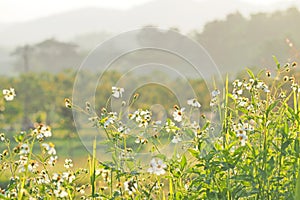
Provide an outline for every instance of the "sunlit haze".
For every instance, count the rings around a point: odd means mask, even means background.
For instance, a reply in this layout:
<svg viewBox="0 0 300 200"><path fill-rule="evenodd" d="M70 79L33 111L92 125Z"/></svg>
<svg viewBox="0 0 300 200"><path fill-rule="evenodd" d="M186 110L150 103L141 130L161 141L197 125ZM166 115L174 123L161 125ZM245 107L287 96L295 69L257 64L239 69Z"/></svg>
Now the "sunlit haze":
<svg viewBox="0 0 300 200"><path fill-rule="evenodd" d="M101 0L63 0L65 1L57 0L42 0L44 1L36 0L28 0L24 1L16 0L0 0L0 22L5 23L26 21L55 14L78 9L88 7L98 7L116 9L128 9L134 6L140 5L152 1L150 0L111 0L107 1ZM276 3L284 0L263 0L265 1L257 0L239 0L249 3L259 5L266 5ZM197 1L207 1L205 0L194 0Z"/></svg>

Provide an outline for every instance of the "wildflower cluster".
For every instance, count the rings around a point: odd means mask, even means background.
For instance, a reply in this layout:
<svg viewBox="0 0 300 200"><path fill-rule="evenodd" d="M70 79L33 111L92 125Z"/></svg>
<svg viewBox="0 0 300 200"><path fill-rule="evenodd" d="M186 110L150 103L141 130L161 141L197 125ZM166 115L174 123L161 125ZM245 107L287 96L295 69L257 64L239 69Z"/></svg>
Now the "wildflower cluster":
<svg viewBox="0 0 300 200"><path fill-rule="evenodd" d="M23 131L15 136L13 141L3 133L0 134L1 149L3 146L4 149L0 155L0 173L8 177L11 176L7 187L1 189L0 198L3 199L52 199L56 198L65 199L71 199L79 193L82 195L85 193L85 189L81 190L77 193L78 188L83 187L74 181L82 176L86 175L86 170L79 169L75 171L71 170L73 163L71 159L66 159L64 166L66 170L61 172L53 172L57 162L58 158L55 146L52 142L44 141L52 136L52 132L49 126L42 124L37 124L33 130ZM9 90L3 90L4 97L7 101L11 101L15 98L14 88ZM40 152L38 149L38 143L40 147Z"/></svg>
<svg viewBox="0 0 300 200"><path fill-rule="evenodd" d="M92 126L98 128L101 141L94 140L92 155L88 157L88 169L76 168L71 159L65 159L62 165L64 169L57 171L53 168L59 160L54 143L46 141L53 135L51 128L43 124L39 124L31 131L21 132L14 137L16 145L12 147L13 143L4 133L0 133L0 143L5 147L0 154L0 174L10 174L11 178L5 188L0 188L0 198L7 199L83 199L294 199L300 159L300 141L299 137L300 123L299 115L300 109L300 86L296 79L295 63L282 66L278 62L275 76L268 70L259 71L256 75L249 69L247 77L240 77L231 84L226 79L224 91L216 89L211 92L210 110L203 110L200 102L196 98L188 99L186 108L182 105L169 108L167 119L158 119L150 108L138 109L131 107L138 98L137 93L129 103L123 98L124 88L112 87L111 97L123 103L119 112L103 107L100 112L92 110L90 103L86 102L86 107L82 109L73 104L69 99L65 99L65 106L87 114ZM100 156L111 155L111 160L97 160L96 154L103 149L105 153ZM3 92L5 101L14 100L13 90ZM220 122L214 120L220 118Z"/></svg>

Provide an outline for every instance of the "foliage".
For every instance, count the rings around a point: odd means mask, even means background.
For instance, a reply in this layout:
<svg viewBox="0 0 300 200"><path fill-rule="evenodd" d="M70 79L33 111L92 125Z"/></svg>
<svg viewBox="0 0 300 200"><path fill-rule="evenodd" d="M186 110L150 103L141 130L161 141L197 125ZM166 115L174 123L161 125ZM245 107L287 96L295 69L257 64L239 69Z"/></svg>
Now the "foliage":
<svg viewBox="0 0 300 200"><path fill-rule="evenodd" d="M106 108L102 108L100 114L93 110L87 101L85 109L72 104L70 99L65 100L66 107L72 108L78 112L85 112L95 127L104 130L108 147L112 157L112 161L97 161L97 147L100 143L95 140L93 146L93 155L88 157L89 169L74 168L72 160L66 158L63 171L53 167L58 159L54 143L46 142L52 135L50 127L41 123L37 124L30 130L14 135L16 147L3 132L0 136L0 142L5 145L0 156L0 174L10 176L10 182L2 187L0 194L2 199L50 199L54 198L69 199L155 199L295 199L299 192L296 188L299 166L299 139L300 123L299 119L300 103L299 99L300 87L295 77L291 76L291 70L295 70L296 63L288 64L282 66L276 61L277 69L275 75L268 71L264 70L255 75L251 70L247 70L248 77L242 80L234 80L231 88L227 78L223 94L217 89L212 92L210 105L214 113L220 117L220 122L213 120L201 113L201 103L196 99L187 100L188 110L175 105L172 113L166 121L158 121L148 108L137 109L133 106L139 99L139 95L135 95L130 103L123 103L130 111L128 118L129 122L125 123L122 113L111 112ZM1 107L5 107L20 94L12 89L3 89L4 98L1 102ZM121 88L113 87L111 97L121 100L122 94L125 90ZM150 157L149 164L144 164L139 156L142 151L147 152ZM163 153L161 144L166 141L170 142L171 154ZM194 121L190 116L196 113L200 115L199 121Z"/></svg>
<svg viewBox="0 0 300 200"><path fill-rule="evenodd" d="M227 16L225 20L216 20L206 24L202 32L194 32L193 38L203 45L210 54L218 66L222 66L222 71L224 68L224 72L230 72L239 71L240 67L253 67L254 62L258 66L263 66L267 67L271 66L273 62L270 56L270 52L274 55L279 55L279 60L287 62L291 62L291 59L295 61L299 62L299 49L296 48L300 45L299 37L300 31L300 26L294 26L290 25L300 20L300 13L298 8L290 8L284 11L279 11L271 13L259 13L253 14L248 17L243 16L239 13L234 13Z"/></svg>

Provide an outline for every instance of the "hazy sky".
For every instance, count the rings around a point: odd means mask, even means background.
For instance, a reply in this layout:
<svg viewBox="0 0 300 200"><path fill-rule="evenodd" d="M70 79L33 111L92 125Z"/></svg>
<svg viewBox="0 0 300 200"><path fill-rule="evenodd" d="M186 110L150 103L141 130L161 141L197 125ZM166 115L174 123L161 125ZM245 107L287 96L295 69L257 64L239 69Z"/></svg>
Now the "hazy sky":
<svg viewBox="0 0 300 200"><path fill-rule="evenodd" d="M99 7L121 9L125 9L151 1L152 0L0 0L0 22L12 22L25 21L54 14L81 8L86 7L90 7L95 6ZM261 4L265 5L286 0L239 0L255 4ZM194 0L197 1L206 1L204 0Z"/></svg>

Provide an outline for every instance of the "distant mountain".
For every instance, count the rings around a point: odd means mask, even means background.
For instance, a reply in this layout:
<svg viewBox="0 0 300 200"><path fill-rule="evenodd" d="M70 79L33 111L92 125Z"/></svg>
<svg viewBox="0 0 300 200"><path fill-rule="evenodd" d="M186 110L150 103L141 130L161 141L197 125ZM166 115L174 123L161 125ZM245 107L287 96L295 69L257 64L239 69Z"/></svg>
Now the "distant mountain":
<svg viewBox="0 0 300 200"><path fill-rule="evenodd" d="M222 1L224 0L205 0L200 2L191 0L153 0L151 2L125 10L117 10L98 8L86 8L69 12L63 13L26 22L20 23L0 25L0 46L12 46L38 42L48 38L54 37L58 39L65 40L81 35L93 32L105 31L114 33L118 33L147 25L157 25L165 28L174 27L178 27L181 31L186 32L196 29L201 30L206 22L224 18L227 14L238 11L245 15L256 12L263 11L269 11L277 9L284 9L293 3L284 3L284 6L280 4L269 7L255 6L244 2L240 0Z"/></svg>

